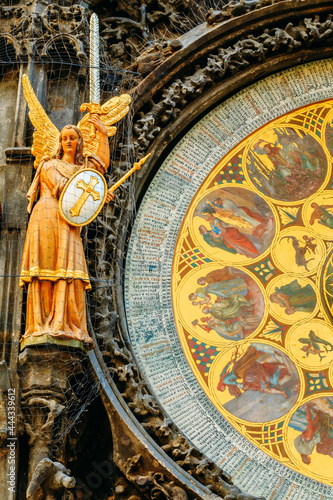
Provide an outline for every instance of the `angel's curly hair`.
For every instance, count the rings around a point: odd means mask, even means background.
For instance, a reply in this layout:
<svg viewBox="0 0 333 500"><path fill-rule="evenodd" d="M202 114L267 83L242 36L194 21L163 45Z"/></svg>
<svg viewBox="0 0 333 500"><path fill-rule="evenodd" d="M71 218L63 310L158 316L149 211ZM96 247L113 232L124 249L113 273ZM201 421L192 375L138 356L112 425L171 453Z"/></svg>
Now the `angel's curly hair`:
<svg viewBox="0 0 333 500"><path fill-rule="evenodd" d="M75 164L79 165L83 165L84 161L83 150L83 144L84 146L82 134L80 130L77 126L73 125L66 125L61 131L59 138L59 144L58 149L55 155L56 160L57 159L61 159L64 153L64 151L62 145L62 131L66 129L73 129L77 132L78 136L78 140L75 158Z"/></svg>

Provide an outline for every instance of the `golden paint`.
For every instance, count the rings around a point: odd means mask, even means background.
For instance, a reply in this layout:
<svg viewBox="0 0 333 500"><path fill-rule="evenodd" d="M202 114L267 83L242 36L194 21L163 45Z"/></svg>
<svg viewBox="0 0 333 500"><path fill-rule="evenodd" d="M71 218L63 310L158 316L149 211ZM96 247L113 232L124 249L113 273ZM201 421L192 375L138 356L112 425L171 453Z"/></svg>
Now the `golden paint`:
<svg viewBox="0 0 333 500"><path fill-rule="evenodd" d="M331 363L328 370L328 381L331 387L333 387L333 363Z"/></svg>
<svg viewBox="0 0 333 500"><path fill-rule="evenodd" d="M293 119L300 111L275 120L251 135L244 153L242 166L246 180L260 196L268 197L273 203L286 204L293 206L305 201L309 197L297 193L303 186L300 181L299 186L295 185L293 190L296 195L296 200L288 193L295 174L295 166L291 167L291 161L297 162L292 158L298 153L296 160L304 164L308 159L309 173L311 168L310 158L300 158L300 152L296 141L302 142L308 136L307 140L311 142L311 146L315 145L316 149L315 153L310 156L314 164L318 157L322 159L321 166L321 179L317 181L318 186L310 194L317 193L324 188L331 176L332 165L328 158L329 152L324 142L312 132L293 123ZM290 142L286 149L279 143L277 132L290 137ZM249 171L251 163L258 165L256 169L262 180L255 174ZM261 151L266 144L268 155ZM281 173L277 167L277 164L281 169ZM288 147L293 150L288 152ZM291 138L295 136L295 142Z"/></svg>
<svg viewBox="0 0 333 500"><path fill-rule="evenodd" d="M257 261L259 257L263 258L269 253L269 249L276 238L277 230L272 236L271 240L267 246L263 251L258 250L259 254L254 257L238 254L234 254L217 247L213 247L206 243L200 233L199 227L203 226L209 229L209 224L202 216L196 215L206 200L215 196L223 196L234 202L239 199L239 203L246 204L245 195L253 197L253 192L241 186L236 185L228 186L223 186L215 186L203 192L199 192L201 196L196 196L192 202L188 213L189 231L196 245L202 247L206 255L215 261L217 260L222 263L232 265L247 265ZM234 214L230 217L221 215L219 218L223 223L232 224L246 237L250 235L254 228L245 220ZM265 203L272 215L272 224L278 225L278 218L276 210L272 204L266 199ZM252 207L253 203L251 199L249 205Z"/></svg>
<svg viewBox="0 0 333 500"><path fill-rule="evenodd" d="M87 186L82 179L76 182L76 187L82 189L83 191L80 197L76 202L74 206L69 210L71 217L79 216L82 208L85 203L90 196L92 196L93 200L96 201L100 199L100 194L93 189L99 181L96 176L90 176L90 180Z"/></svg>
<svg viewBox="0 0 333 500"><path fill-rule="evenodd" d="M317 193L307 200L302 209L302 216L305 226L322 238L329 241L333 241L333 191L325 190L318 195ZM312 204L318 205L319 209Z"/></svg>
<svg viewBox="0 0 333 500"><path fill-rule="evenodd" d="M328 318L331 322L333 314L333 275L332 256L332 252L326 261L324 269L322 275L323 276L322 283L323 290L322 291L325 300L324 304L325 314L327 309L329 312Z"/></svg>
<svg viewBox="0 0 333 500"><path fill-rule="evenodd" d="M41 280L56 281L60 279L79 279L87 282L87 289L91 290L90 280L89 275L82 271L74 270L68 270L60 268L55 270L41 269L39 267L35 267L30 269L30 271L22 270L20 276L20 286L25 282L31 282L32 278L37 277Z"/></svg>
<svg viewBox="0 0 333 500"><path fill-rule="evenodd" d="M305 228L298 226L294 226L281 231L276 246L272 250L272 256L274 262L278 268L287 273L294 273L295 275L308 276L315 273L320 265L324 263L326 249L324 244L321 239L316 236L313 232ZM314 238L313 243L317 246L315 250L309 248L305 250L306 238ZM298 254L299 259L297 264Z"/></svg>
<svg viewBox="0 0 333 500"><path fill-rule="evenodd" d="M215 359L212 368L209 373L209 388L212 400L214 404L229 421L234 420L239 423L253 425L259 423L266 423L268 420L264 412L261 418L252 417L248 419L237 417L225 408L225 405L231 401L235 401L235 397L231 395L227 389L220 391L217 389L222 371L230 361L237 349L239 357L244 355L249 347L255 345L259 351L261 346L263 348L268 348L272 350L283 360L288 360L288 352L282 347L261 339L253 339L250 341L247 340L238 345L235 344L230 346L218 355ZM293 362L289 360L289 369L294 371L295 378L299 378L300 387L295 387L294 393L292 398L284 398L284 396L279 394L281 401L279 411L282 415L276 415L269 419L269 422L276 422L281 420L294 406L302 393L301 386L301 372ZM260 409L260 399L253 405L256 416L261 413L261 409L265 410L265 405ZM263 401L265 397L265 393L261 393ZM236 380L241 383L241 377ZM275 408L271 408L272 412L274 413Z"/></svg>
<svg viewBox="0 0 333 500"><path fill-rule="evenodd" d="M94 220L103 208L107 195L107 185L104 176L100 174L95 170L91 168L88 168L79 170L68 180L61 193L58 204L59 210L60 215L66 222L72 226L79 227L85 226ZM90 218L81 223L76 223L68 218L64 212L63 209L62 203L68 187L78 175L82 174L82 172L90 172L94 173L94 176L98 175L98 180L102 182L104 188L104 192L103 197L97 209L93 213ZM83 200L83 204L87 199L87 198L91 193L86 193L79 189L78 193L80 194L79 199ZM76 206L79 200L75 205Z"/></svg>
<svg viewBox="0 0 333 500"><path fill-rule="evenodd" d="M333 149L332 144L330 139L333 138L328 136L332 136L333 128L332 129L333 121L333 109L331 106L331 108L328 112L324 121L324 129L323 127L325 141L327 145L328 151L331 161L333 160Z"/></svg>
<svg viewBox="0 0 333 500"><path fill-rule="evenodd" d="M226 266L213 264L206 264L205 266L194 269L188 273L178 288L175 300L175 309L176 315L185 330L191 335L202 342L205 342L218 347L223 347L227 344L238 340L228 339L224 338L212 329L208 332L201 328L200 325L205 323L199 319L203 317L208 317L208 314L202 311L205 306L201 304L195 305L189 299L190 294L194 294L198 290L202 290L205 288L196 282L197 280L210 273L223 270ZM253 274L247 270L240 267L231 267L238 275L240 279L243 272L252 282L253 293L261 296L264 303L266 301L265 290L259 279ZM268 311L264 309L261 318L259 318L258 324L246 338L252 337L256 332L261 330L266 321ZM211 291L206 292L211 298L210 304L217 299L218 295ZM199 296L196 302L194 299L195 303L204 300ZM194 321L199 321L194 327L193 323Z"/></svg>
<svg viewBox="0 0 333 500"><path fill-rule="evenodd" d="M322 221L318 218L310 222L314 209L312 202L320 206L333 204L333 191L330 186L332 174L333 132L329 126L333 120L333 98L300 108L276 119L252 133L216 164L195 195L184 218L175 248L172 277L172 297L175 320L179 336L187 361L204 392L221 414L246 438L271 457L300 473L333 486L333 458L314 449L311 454L311 463L305 464L293 443L306 427L306 420L301 430L295 430L290 425L293 416L307 402L327 397L332 397L332 427L333 423L333 354L330 345L333 341L333 328L331 324L333 305L333 267L331 260L333 233L329 216L324 211ZM260 291L266 306L258 325L249 335L238 340L224 338L214 330L200 328L203 305L193 305L188 296L199 288L197 280L213 271L227 268L236 270L251 278ZM222 390L225 378L220 379L224 369L230 372L233 363L227 366L237 349L242 356L251 345L258 351L264 350L258 363L265 365L266 380L257 390L243 389L243 378L229 378L229 385L239 385L241 401L249 403L248 409L239 405L227 386ZM244 223L244 206L250 217L260 212L264 219L271 213L275 224L275 233L268 238L264 230L259 239L266 238L256 255L242 255L246 238L258 245L254 229ZM286 193L265 192L251 173L250 154L255 148L260 162L273 178L278 191L286 178L292 174L292 187L286 179ZM243 245L236 254L223 249L221 226L236 228L231 245L238 239ZM300 379L284 400L283 391L281 370L283 366ZM287 313L288 307L272 302L270 296L280 287L296 311ZM231 199L240 210L228 213L222 212L213 199L215 194L224 199ZM214 219L205 220L201 208L207 201L213 205ZM216 234L204 240L199 230L201 224ZM201 353L206 349L211 349L212 354L203 369L202 361L205 356ZM281 366L269 359L270 351L280 357ZM217 302L218 294L210 293L210 307ZM290 164L280 169L281 158L290 159ZM270 145L270 150L257 150L265 142ZM296 300L292 293L293 288L298 287L299 295ZM259 402L259 410L255 409L256 397ZM256 370L263 368L252 363ZM275 395L268 391L277 388ZM233 317L228 326L238 319ZM304 186L310 187L304 195ZM310 286L316 299L311 297ZM317 410L313 410L313 419Z"/></svg>
<svg viewBox="0 0 333 500"><path fill-rule="evenodd" d="M321 454L317 452L317 447L315 446L310 456L311 463L305 464L302 460L301 455L297 450L295 444L295 439L299 438L301 431L290 427L290 422L296 412L299 408L306 409L306 405L316 400L321 399L318 394L305 398L299 402L294 410L290 412L284 424L285 442L285 447L289 456L293 463L292 468L309 477L329 485L333 485L333 458L326 454ZM327 398L333 402L333 392L325 392L322 397Z"/></svg>
<svg viewBox="0 0 333 500"><path fill-rule="evenodd" d="M32 154L36 157L34 165L36 169L43 157L48 156L52 158L56 153L58 146L59 131L49 118L39 101L32 87L28 76L25 73L22 77L22 84L24 93L29 109L29 117L35 129L33 136ZM121 94L123 95L113 97L101 106L91 103L82 105L85 107L81 111L88 109L90 111L94 107L94 113L98 114L106 129L108 138L116 134L117 128L113 125L124 117L128 112L132 97L128 94ZM89 121L90 113L86 113L78 124L84 143L84 148L83 152L84 156L96 155L99 148L99 132L94 134L91 138L92 125Z"/></svg>
<svg viewBox="0 0 333 500"><path fill-rule="evenodd" d="M333 359L333 328L325 321L317 319L309 321L301 322L291 327L286 336L285 341L285 345L290 357L303 368L313 371L327 369ZM315 340L311 341L311 337L310 332L314 332L314 339L318 338L325 342L330 343L325 348L325 343L319 342ZM321 351L318 353L317 345Z"/></svg>

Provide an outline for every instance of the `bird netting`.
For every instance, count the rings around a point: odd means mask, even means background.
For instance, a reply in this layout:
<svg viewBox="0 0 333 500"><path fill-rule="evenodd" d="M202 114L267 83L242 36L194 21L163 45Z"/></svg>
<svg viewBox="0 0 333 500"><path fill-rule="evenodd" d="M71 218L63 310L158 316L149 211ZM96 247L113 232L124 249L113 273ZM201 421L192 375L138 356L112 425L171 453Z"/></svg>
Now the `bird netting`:
<svg viewBox="0 0 333 500"><path fill-rule="evenodd" d="M104 205L97 219L85 227L71 226L59 215L58 202L62 190L72 174L84 166L101 172L109 187L131 168L136 159L131 144L132 109L115 124L117 131L110 139L110 167L96 155L90 153L82 166L76 154L73 163L64 160L64 155L70 146L34 165L35 157L30 150L38 133L28 117L28 108L22 91L23 75L29 76L32 89L50 121L60 132L66 124L75 125L85 116L80 110L80 104L89 102L89 26L78 4L64 18L60 11L48 11L47 24L32 27L22 23L19 47L12 35L17 26L11 17L4 19L6 30L0 37L0 107L2 114L2 133L0 139L0 200L2 211L0 239L0 304L1 360L4 365L14 367L18 359L22 382L20 390L13 376L6 379L1 396L1 432L8 438L10 434L10 395L7 389L14 388L15 399L24 415L24 427L33 445L39 432L46 438L52 432L51 458L62 461L64 438L79 422L87 407L99 393L99 383L92 375L86 354L98 341L95 333L111 329L114 322L111 301L114 285L115 240L117 216L122 208L125 192L127 199L132 197L133 181L131 177L114 193L115 197L110 203ZM100 81L101 105L113 97L131 93L133 100L138 79L137 73L121 70L111 63L107 54L101 46ZM35 186L29 215L27 193L35 182ZM74 131L74 143L80 133L71 128L64 130ZM64 134L60 134L60 142L64 143ZM20 419L21 414L16 408L16 416ZM13 436L20 422L16 422ZM56 139L58 151L59 133Z"/></svg>

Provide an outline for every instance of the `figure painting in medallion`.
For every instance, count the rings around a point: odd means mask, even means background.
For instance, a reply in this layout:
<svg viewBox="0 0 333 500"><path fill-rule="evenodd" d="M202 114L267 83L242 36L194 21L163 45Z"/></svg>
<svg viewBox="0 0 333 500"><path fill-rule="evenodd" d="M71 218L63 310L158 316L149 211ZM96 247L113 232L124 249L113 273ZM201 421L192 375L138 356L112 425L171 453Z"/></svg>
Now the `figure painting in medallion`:
<svg viewBox="0 0 333 500"><path fill-rule="evenodd" d="M30 110L30 118L37 130L34 135L33 153L36 157L35 165L37 169L35 177L27 195L29 202L28 211L32 212L28 227L23 256L20 285L27 286L26 330L21 340L21 347L36 343L61 343L78 347L91 348L94 344L87 331L85 292L91 288L80 232L80 227L68 224L61 216L58 205L59 196L70 178L79 170L87 167L97 171L104 175L109 165L108 126L117 121L127 113L130 97L125 95L121 101L113 101L113 118L105 114L103 122L97 114L85 115L77 127L73 125L64 126L60 134L49 119L40 105L26 76L24 82L26 95ZM89 136L92 124L97 133L93 139ZM114 196L108 191L106 202L110 201ZM33 207L39 194L39 199Z"/></svg>
<svg viewBox="0 0 333 500"><path fill-rule="evenodd" d="M316 356L318 355L320 362L325 358L327 353L333 351L333 344L326 340L321 338L311 329L307 337L302 337L297 340L302 344L301 350L306 353L306 357L309 357L310 354Z"/></svg>
<svg viewBox="0 0 333 500"><path fill-rule="evenodd" d="M220 378L216 390L223 394L222 403L224 408L235 416L253 422L264 422L278 418L287 412L296 402L299 391L299 378L296 368L289 358L281 351L271 346L264 344L251 343L232 349L220 374Z"/></svg>
<svg viewBox="0 0 333 500"><path fill-rule="evenodd" d="M304 267L306 271L309 271L308 263L315 260L312 255L316 255L316 247L317 249L316 239L307 235L304 235L302 240L298 239L297 237L292 235L284 236L280 240L287 239L288 243L291 243L294 250L295 256L295 262L298 267ZM307 259L308 255L311 258Z"/></svg>
<svg viewBox="0 0 333 500"><path fill-rule="evenodd" d="M232 255L237 254L251 259L259 256L267 249L271 242L275 232L275 223L272 211L265 201L257 195L243 188L233 188L217 189L205 196L195 209L194 218L202 218L205 222L199 225L198 230L201 238L208 246L218 248Z"/></svg>
<svg viewBox="0 0 333 500"><path fill-rule="evenodd" d="M331 212L333 208L333 205L318 205L318 204L314 202L310 205L313 210L310 220L310 223L312 226L317 219L318 223L331 229L333 229L333 215Z"/></svg>
<svg viewBox="0 0 333 500"><path fill-rule="evenodd" d="M310 313L314 310L317 300L315 292L310 284L303 286L299 283L298 279L294 279L293 281L279 287L276 287L274 292L270 296L270 301L277 304L284 309L285 314L292 315L299 311Z"/></svg>
<svg viewBox="0 0 333 500"><path fill-rule="evenodd" d="M317 191L325 179L327 167L327 159L323 148L315 138L301 130L288 127L281 127L270 132L266 131L253 145L248 155L247 162L247 168L249 176L252 182L261 192L274 199L293 202L308 197Z"/></svg>
<svg viewBox="0 0 333 500"><path fill-rule="evenodd" d="M322 473L323 462L318 455L323 455L328 459L333 457L333 402L331 397L320 397L312 400L306 403L296 410L289 423L289 427L301 433L294 439L294 446L298 453L303 464L311 467L313 455L321 468L320 472ZM329 459L325 461L327 468L332 468L332 464Z"/></svg>
<svg viewBox="0 0 333 500"><path fill-rule="evenodd" d="M193 321L192 325L200 328L208 333L213 330L221 337L228 340L238 341L253 333L259 325L262 319L264 311L264 300L259 287L255 281L243 271L229 266L212 271L205 276L201 277L197 280L198 288L189 295L189 299L196 308L201 309L200 313L195 310L197 314L202 314L202 317Z"/></svg>

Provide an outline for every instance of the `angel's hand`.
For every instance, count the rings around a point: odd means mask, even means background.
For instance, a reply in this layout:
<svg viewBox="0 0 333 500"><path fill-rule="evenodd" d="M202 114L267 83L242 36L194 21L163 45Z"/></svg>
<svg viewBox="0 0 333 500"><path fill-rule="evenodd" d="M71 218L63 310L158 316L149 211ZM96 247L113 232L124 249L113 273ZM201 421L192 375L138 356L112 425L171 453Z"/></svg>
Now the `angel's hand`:
<svg viewBox="0 0 333 500"><path fill-rule="evenodd" d="M114 199L114 194L109 190L108 189L106 198L105 203L109 203L110 201Z"/></svg>
<svg viewBox="0 0 333 500"><path fill-rule="evenodd" d="M96 130L98 130L101 134L106 135L107 135L107 130L105 126L101 120L99 115L97 114L91 114L89 117L88 122L93 124Z"/></svg>

